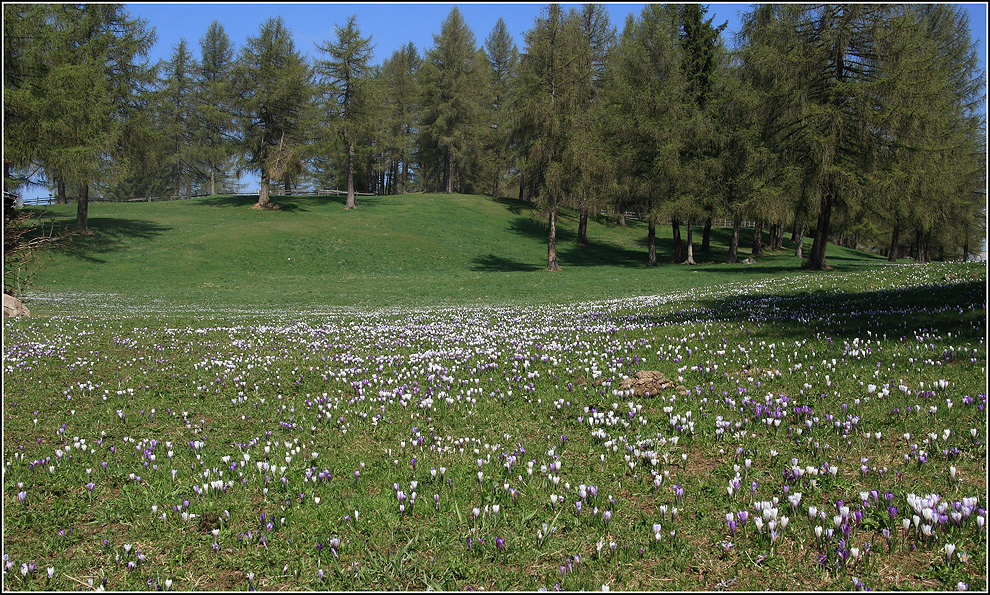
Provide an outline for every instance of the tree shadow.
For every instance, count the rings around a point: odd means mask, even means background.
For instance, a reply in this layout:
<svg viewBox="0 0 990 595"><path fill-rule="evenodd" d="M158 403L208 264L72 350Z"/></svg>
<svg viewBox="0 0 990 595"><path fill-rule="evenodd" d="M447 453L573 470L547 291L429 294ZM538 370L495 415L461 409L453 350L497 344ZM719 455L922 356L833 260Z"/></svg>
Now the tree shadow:
<svg viewBox="0 0 990 595"><path fill-rule="evenodd" d="M332 195L271 195L270 202L277 205L279 211L292 212L308 212L307 206L322 206L337 203L343 208L346 204L346 195L340 196ZM244 208L248 208L257 203L258 195L223 195L204 198L199 200L201 206ZM381 205L386 196L357 196L355 202L358 210L364 207L376 207Z"/></svg>
<svg viewBox="0 0 990 595"><path fill-rule="evenodd" d="M689 322L754 322L768 325L786 338L808 337L809 329L835 337L862 337L868 328L874 335L888 331L902 337L913 329L936 328L941 332L952 331L953 335L977 339L984 336L985 324L975 325L968 319L953 312L955 307L975 314L986 307L986 285L983 279L950 283L932 283L919 286L856 292L804 291L788 294L764 293L723 297L699 301L700 308L687 308L659 315L640 312L629 316L631 322L661 325Z"/></svg>
<svg viewBox="0 0 990 595"><path fill-rule="evenodd" d="M646 266L646 253L615 245L607 241L591 239L587 245L576 244L577 235L575 231L558 226L556 236L558 257L562 266L606 266L635 267ZM510 232L545 241L548 233L548 224L521 215L510 223Z"/></svg>
<svg viewBox="0 0 990 595"><path fill-rule="evenodd" d="M531 211L535 209L534 205L526 201L505 197L492 197L491 200L506 207L513 215L521 215L524 210Z"/></svg>
<svg viewBox="0 0 990 595"><path fill-rule="evenodd" d="M72 234L68 242L59 251L79 259L103 264L107 261L96 256L100 254L108 254L125 248L129 239L150 240L172 229L172 227L144 220L127 219L107 217L90 217L88 221L89 235L73 233L75 217L59 218L54 220L55 226L59 233Z"/></svg>
<svg viewBox="0 0 990 595"><path fill-rule="evenodd" d="M471 270L479 272L528 272L541 270L540 266L534 265L503 257L492 253L485 256L477 257L471 260L472 264Z"/></svg>

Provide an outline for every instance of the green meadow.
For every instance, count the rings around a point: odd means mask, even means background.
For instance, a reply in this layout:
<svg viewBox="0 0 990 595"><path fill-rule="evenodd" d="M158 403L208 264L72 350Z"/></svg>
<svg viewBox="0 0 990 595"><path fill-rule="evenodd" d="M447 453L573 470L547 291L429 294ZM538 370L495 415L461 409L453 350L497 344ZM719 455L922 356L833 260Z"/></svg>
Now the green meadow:
<svg viewBox="0 0 990 595"><path fill-rule="evenodd" d="M187 201L90 205L91 236L74 237L66 251L48 256L27 301L32 317L3 322L3 587L12 590L936 590L986 590L986 266L978 263L887 264L881 257L829 246L830 272L803 271L790 243L750 265L723 265L729 230L715 229L711 254L700 253L700 228L695 230L697 266L672 265L670 228L659 228L660 267L646 268L645 224L592 220L588 247L575 245L576 217L566 212L559 232L562 273L547 273L544 222L528 203L475 196L408 195L359 198L357 211L345 211L339 199L278 196L279 211L253 211L251 197L216 197ZM66 205L47 210L57 225L71 226L75 212ZM739 254L746 257L753 238L745 230Z"/></svg>
<svg viewBox="0 0 990 595"><path fill-rule="evenodd" d="M546 273L546 220L527 202L467 195L413 194L397 196L359 197L358 210L344 211L342 199L310 196L276 197L280 211L250 210L255 199L245 196L217 197L171 202L133 203L94 203L90 208L91 237L77 237L66 252L49 259L38 281L39 287L53 292L110 293L122 299L168 299L180 304L222 304L261 307L324 305L371 307L506 303L531 304L634 296L802 272L787 232L783 251L762 256L755 265L724 265L731 230L714 228L710 254L700 252L701 226L694 230L696 267L674 266L670 225L658 227L658 268L646 267L646 223L631 221L623 228L613 219L593 218L589 221L589 246L576 245L577 213L564 210L558 233L559 260L565 271L559 275ZM830 245L827 257L838 272L885 264L884 258ZM69 228L75 218L73 205L49 207L48 215ZM742 229L739 257L749 256L753 229Z"/></svg>

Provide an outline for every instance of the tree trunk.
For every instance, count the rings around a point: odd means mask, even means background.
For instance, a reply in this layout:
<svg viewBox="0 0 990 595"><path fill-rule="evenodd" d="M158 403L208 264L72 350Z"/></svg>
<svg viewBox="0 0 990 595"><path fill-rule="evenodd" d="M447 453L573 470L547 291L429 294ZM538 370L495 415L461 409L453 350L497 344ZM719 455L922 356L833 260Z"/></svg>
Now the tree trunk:
<svg viewBox="0 0 990 595"><path fill-rule="evenodd" d="M784 225L784 221L778 221L776 228L776 238L773 244L773 250L782 250L783 246Z"/></svg>
<svg viewBox="0 0 990 595"><path fill-rule="evenodd" d="M556 232L557 210L552 208L549 215L548 253L548 260L547 271L559 271L560 267L557 261L556 248Z"/></svg>
<svg viewBox="0 0 990 595"><path fill-rule="evenodd" d="M969 248L969 244L968 240L963 244L962 249L962 262L967 262L968 260Z"/></svg>
<svg viewBox="0 0 990 595"><path fill-rule="evenodd" d="M740 217L734 217L732 223L732 233L726 263L738 263L738 250L741 224L742 222Z"/></svg>
<svg viewBox="0 0 990 595"><path fill-rule="evenodd" d="M693 258L693 220L689 218L687 222L687 257L683 264L692 265L697 265Z"/></svg>
<svg viewBox="0 0 990 595"><path fill-rule="evenodd" d="M825 270L829 269L826 258L826 251L832 205L832 198L829 191L823 193L820 202L820 209L809 264L810 268L814 270Z"/></svg>
<svg viewBox="0 0 990 595"><path fill-rule="evenodd" d="M656 241L656 229L655 224L651 219L648 223L648 266L657 266Z"/></svg>
<svg viewBox="0 0 990 595"><path fill-rule="evenodd" d="M67 204L68 202L66 192L66 184L64 180L59 179L57 182L57 189L56 204Z"/></svg>
<svg viewBox="0 0 990 595"><path fill-rule="evenodd" d="M444 192L448 194L452 193L453 189L453 160L449 149L445 152L444 165Z"/></svg>
<svg viewBox="0 0 990 595"><path fill-rule="evenodd" d="M706 254L710 252L710 247L711 231L713 222L711 217L706 217L704 226L703 230L703 234L701 248L701 252L706 253Z"/></svg>
<svg viewBox="0 0 990 595"><path fill-rule="evenodd" d="M898 258L898 246L900 229L898 223L893 226L891 241L888 258L888 262L895 262Z"/></svg>
<svg viewBox="0 0 990 595"><path fill-rule="evenodd" d="M679 222L676 217L671 217L672 232L674 248L674 257L672 262L677 263L681 263L683 256L683 244L681 239Z"/></svg>
<svg viewBox="0 0 990 595"><path fill-rule="evenodd" d="M806 220L802 220L799 225L797 234L794 240L796 243L795 256L798 258L803 258L803 242L807 227L807 223Z"/></svg>
<svg viewBox="0 0 990 595"><path fill-rule="evenodd" d="M618 215L618 220L617 222L619 226L625 227L627 226L625 212L620 212Z"/></svg>
<svg viewBox="0 0 990 595"><path fill-rule="evenodd" d="M778 230L776 224L770 224L770 233L768 247L771 251L775 249L777 240L777 232Z"/></svg>
<svg viewBox="0 0 990 595"><path fill-rule="evenodd" d="M587 232L587 227L589 210L588 207L582 207L580 214L578 232L577 243L581 245L588 245Z"/></svg>
<svg viewBox="0 0 990 595"><path fill-rule="evenodd" d="M348 138L348 155L347 188L347 195L345 207L347 210L356 208L354 189L354 165L355 149L353 141Z"/></svg>
<svg viewBox="0 0 990 595"><path fill-rule="evenodd" d="M762 245L762 239L763 221L761 218L757 218L755 222L752 248L751 253L751 257L763 256Z"/></svg>
<svg viewBox="0 0 990 595"><path fill-rule="evenodd" d="M211 166L210 175L210 195L216 195L215 172L215 171Z"/></svg>
<svg viewBox="0 0 990 595"><path fill-rule="evenodd" d="M402 172L400 194L407 194L407 189L408 169L406 161L405 151L403 150L400 155L401 159L401 166Z"/></svg>
<svg viewBox="0 0 990 595"><path fill-rule="evenodd" d="M265 209L269 208L270 186L270 181L268 175L262 171L261 180L260 179L261 184L258 201L255 207L258 208Z"/></svg>
<svg viewBox="0 0 990 595"><path fill-rule="evenodd" d="M88 214L89 188L89 184L83 184L80 188L79 196L77 200L77 217L74 231L89 235L91 233L88 228Z"/></svg>
<svg viewBox="0 0 990 595"><path fill-rule="evenodd" d="M520 171L519 178L519 192L518 201L524 201L525 181L525 177L522 171Z"/></svg>
<svg viewBox="0 0 990 595"><path fill-rule="evenodd" d="M4 176L3 185L4 195L3 206L5 223L12 214L12 210L16 207L16 200L12 194L7 193L11 192L9 183L11 176L11 162L7 160L4 160ZM5 243L5 253L6 251L6 241Z"/></svg>

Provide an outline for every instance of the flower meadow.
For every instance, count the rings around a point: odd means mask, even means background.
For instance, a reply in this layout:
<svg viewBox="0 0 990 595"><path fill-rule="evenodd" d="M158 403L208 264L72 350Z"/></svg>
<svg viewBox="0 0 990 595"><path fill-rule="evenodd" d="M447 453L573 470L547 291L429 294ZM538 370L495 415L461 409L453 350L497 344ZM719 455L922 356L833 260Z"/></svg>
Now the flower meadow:
<svg viewBox="0 0 990 595"><path fill-rule="evenodd" d="M3 471L3 587L12 590L399 590L932 589L987 589L986 272L983 266L930 264L712 286L684 293L571 304L364 310L315 306L307 311L169 310L104 300L88 316L63 315L4 322ZM655 391L622 383L642 371L660 372L671 384ZM71 310L71 296L54 296L55 306Z"/></svg>

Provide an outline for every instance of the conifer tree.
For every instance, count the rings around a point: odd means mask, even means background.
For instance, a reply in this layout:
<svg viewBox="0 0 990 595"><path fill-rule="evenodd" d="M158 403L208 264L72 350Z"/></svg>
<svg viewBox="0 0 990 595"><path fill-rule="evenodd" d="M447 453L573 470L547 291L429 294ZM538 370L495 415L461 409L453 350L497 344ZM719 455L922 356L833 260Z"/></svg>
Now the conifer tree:
<svg viewBox="0 0 990 595"><path fill-rule="evenodd" d="M198 81L199 89L198 118L199 134L202 144L202 162L209 175L209 195L215 195L218 191L218 179L222 188L230 173L230 164L235 152L236 129L234 125L233 50L229 37L220 23L214 19L200 41L201 53Z"/></svg>
<svg viewBox="0 0 990 595"><path fill-rule="evenodd" d="M686 86L682 68L681 48L677 42L678 28L677 8L670 6L646 5L639 19L630 18L627 22L617 52L615 82L610 100L616 109L614 139L622 145L619 165L626 178L625 185L648 221L648 266L656 266L656 225L665 215L672 216L671 208L683 182L684 174L681 157L685 142L686 104Z"/></svg>
<svg viewBox="0 0 990 595"><path fill-rule="evenodd" d="M592 209L604 205L609 190L613 187L614 169L605 146L608 136L605 111L607 107L600 95L606 83L605 67L609 53L615 43L616 31L603 4L583 4L578 14L580 35L579 52L573 57L578 61L583 76L580 83L583 99L575 114L574 135L575 175L579 176L573 202L579 213L577 244L588 245L587 227L589 215Z"/></svg>
<svg viewBox="0 0 990 595"><path fill-rule="evenodd" d="M559 4L550 4L526 36L526 50L522 57L520 88L523 98L521 109L521 123L529 136L526 151L526 175L537 190L537 204L548 216L548 271L560 271L556 248L556 225L559 211L573 196L577 180L573 167L576 147L573 143L576 122L574 116L583 104L582 83L586 78L580 67L580 60L572 59L581 49L580 23L573 9L566 17Z"/></svg>
<svg viewBox="0 0 990 595"><path fill-rule="evenodd" d="M433 35L434 46L427 51L423 67L420 72L422 96L421 101L421 135L422 157L429 162L423 164L437 176L439 191L447 193L461 190L464 174L472 168L471 160L477 158L483 124L483 108L486 88L484 55L477 46L474 35L455 6L443 22L440 35Z"/></svg>
<svg viewBox="0 0 990 595"><path fill-rule="evenodd" d="M373 46L370 38L362 37L354 16L350 16L343 27L335 25L336 41L316 45L318 49L328 55L330 59L318 61L317 68L324 80L329 95L328 116L334 120L336 133L343 142L347 155L347 196L345 208L352 209L356 207L354 190L355 144L362 133L361 128L371 114L366 88L371 72L370 61L373 54Z"/></svg>
<svg viewBox="0 0 990 595"><path fill-rule="evenodd" d="M489 69L488 135L485 150L488 161L488 170L491 180L491 196L499 196L500 184L503 180L510 162L513 142L513 120L514 94L519 61L519 52L511 37L503 20L499 18L495 26L487 38L484 46Z"/></svg>
<svg viewBox="0 0 990 595"><path fill-rule="evenodd" d="M685 264L695 264L693 256L693 224L701 217L710 222L715 201L711 183L717 158L717 144L709 106L716 69L720 64L719 53L724 51L719 36L727 25L712 26L713 18L704 19L708 7L698 4L686 4L679 7L679 42L682 48L682 66L686 82L686 115L687 121L686 142L683 157L685 172L683 200L678 211L687 218L687 250Z"/></svg>
<svg viewBox="0 0 990 595"><path fill-rule="evenodd" d="M201 144L198 108L199 104L195 73L198 67L183 38L174 47L169 60L163 64L163 77L159 96L158 117L159 131L162 136L163 166L171 188L171 195L176 198L185 191L200 174Z"/></svg>
<svg viewBox="0 0 990 595"><path fill-rule="evenodd" d="M281 17L267 19L262 25L257 37L249 37L241 53L235 75L242 140L247 156L248 166L259 172L261 184L257 208L270 208L270 184L283 176L292 161L298 158L298 152L308 133L306 111L313 93L311 71L303 57L295 48L290 32Z"/></svg>
<svg viewBox="0 0 990 595"><path fill-rule="evenodd" d="M52 178L60 180L78 191L75 231L88 234L88 202L91 188L98 184L111 184L126 172L119 159L124 126L133 110L132 100L136 82L146 79L150 70L145 57L154 39L143 20L131 18L122 5L104 4L60 5L55 8L45 35L50 35L45 57L49 64L45 76L35 82L34 88L40 98L38 117L40 152L38 158Z"/></svg>
<svg viewBox="0 0 990 595"><path fill-rule="evenodd" d="M410 42L394 52L391 57L383 62L380 74L385 89L382 96L384 107L384 147L390 159L389 169L390 173L391 191L403 194L410 190L412 182L412 161L415 148L415 132L417 119L419 91L417 80L422 61L414 45Z"/></svg>

